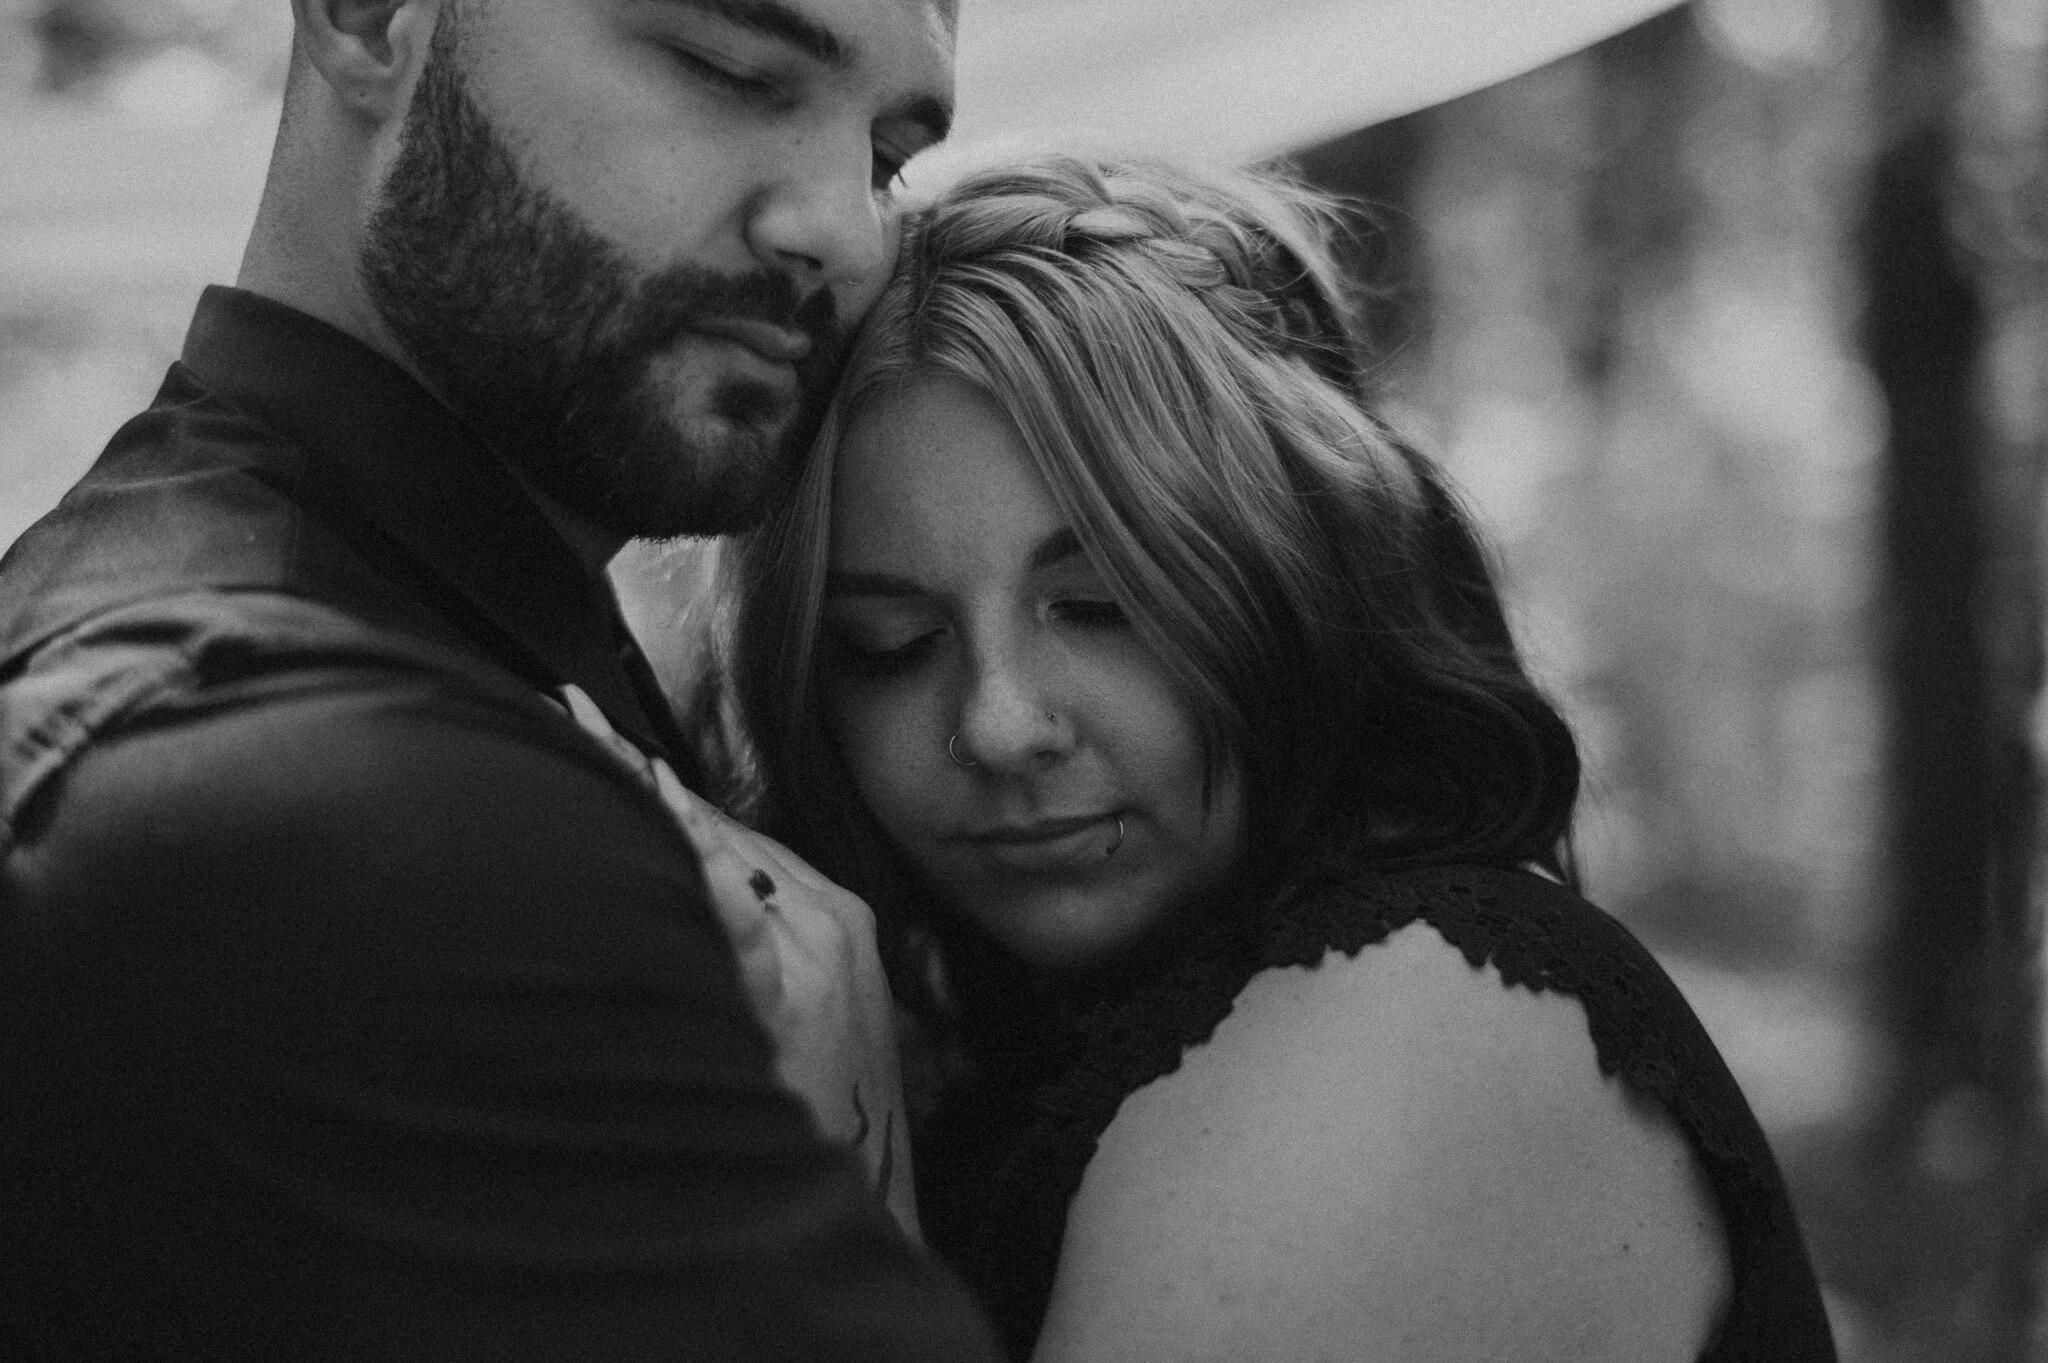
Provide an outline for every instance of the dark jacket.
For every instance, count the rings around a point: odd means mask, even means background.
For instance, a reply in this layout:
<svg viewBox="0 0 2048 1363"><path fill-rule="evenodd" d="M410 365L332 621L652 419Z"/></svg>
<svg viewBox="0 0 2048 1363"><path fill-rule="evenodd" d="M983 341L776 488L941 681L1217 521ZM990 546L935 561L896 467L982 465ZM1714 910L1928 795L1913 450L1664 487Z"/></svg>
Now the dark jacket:
<svg viewBox="0 0 2048 1363"><path fill-rule="evenodd" d="M846 1153L820 1140L799 1102L778 1085L690 847L661 808L546 697L574 682L638 745L680 759L679 738L605 582L585 570L518 482L465 426L396 368L338 331L253 294L211 289L154 406L122 428L88 476L0 564L0 1357L965 1359L988 1356L985 1335L960 1291L898 1235Z"/></svg>

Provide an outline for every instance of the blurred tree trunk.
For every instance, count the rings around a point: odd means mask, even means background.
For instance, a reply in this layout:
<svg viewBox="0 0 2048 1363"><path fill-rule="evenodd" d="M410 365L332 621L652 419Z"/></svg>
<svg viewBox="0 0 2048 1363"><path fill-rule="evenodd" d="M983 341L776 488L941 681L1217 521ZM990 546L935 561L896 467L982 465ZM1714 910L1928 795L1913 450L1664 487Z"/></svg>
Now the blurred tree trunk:
<svg viewBox="0 0 2048 1363"><path fill-rule="evenodd" d="M1687 129L1698 113L1699 37L1690 14L1675 9L1630 29L1593 49L1592 113L1589 122L1591 164L1581 184L1582 261L1574 353L1583 383L1610 404L1621 350L1638 314L1649 309L1681 280L1698 225L1698 204L1686 180L1684 148ZM1618 457L1635 457L1635 451L1619 450Z"/></svg>
<svg viewBox="0 0 2048 1363"><path fill-rule="evenodd" d="M1420 265L1421 250L1414 203L1417 178L1436 124L1431 110L1379 123L1303 150L1289 158L1295 173L1323 190L1343 196L1363 206L1364 225L1348 243L1347 269L1362 291L1363 312L1375 373L1391 367L1399 354L1426 341L1429 311Z"/></svg>
<svg viewBox="0 0 2048 1363"><path fill-rule="evenodd" d="M1882 490L1883 658L1890 713L1888 775L1889 921L1874 962L1878 1022L1894 1061L1886 1093L1861 1147L1864 1209L1848 1240L1859 1248L1848 1283L1904 1357L1992 1362L2025 1358L2034 1293L2041 1130L2037 1008L2036 791L2028 721L2041 671L2037 460L1994 439L1985 419L1981 368L1987 321L1982 279L1952 232L1962 183L1963 44L1952 0L1887 0L1878 112L1886 120L1868 191L1863 243L1867 356L1889 406L1890 432Z"/></svg>

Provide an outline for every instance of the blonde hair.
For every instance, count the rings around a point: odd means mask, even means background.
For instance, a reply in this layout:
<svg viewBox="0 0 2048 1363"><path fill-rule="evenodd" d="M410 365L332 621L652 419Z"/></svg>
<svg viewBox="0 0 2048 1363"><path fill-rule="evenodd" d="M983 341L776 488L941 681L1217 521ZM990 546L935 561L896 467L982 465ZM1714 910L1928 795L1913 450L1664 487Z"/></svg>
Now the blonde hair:
<svg viewBox="0 0 2048 1363"><path fill-rule="evenodd" d="M985 172L956 184L909 225L897 274L868 318L797 494L729 557L738 607L731 668L741 711L759 750L769 823L832 873L875 896L898 870L862 812L824 730L815 679L835 451L846 425L880 396L920 379L952 378L984 394L1013 422L1062 514L1196 717L1212 761L1240 766L1254 846L1285 850L1325 835L1367 840L1382 859L1552 860L1577 791L1577 759L1568 731L1516 661L1483 551L1441 476L1364 408L1355 315L1330 247L1341 217L1332 203L1278 178L1056 156Z"/></svg>

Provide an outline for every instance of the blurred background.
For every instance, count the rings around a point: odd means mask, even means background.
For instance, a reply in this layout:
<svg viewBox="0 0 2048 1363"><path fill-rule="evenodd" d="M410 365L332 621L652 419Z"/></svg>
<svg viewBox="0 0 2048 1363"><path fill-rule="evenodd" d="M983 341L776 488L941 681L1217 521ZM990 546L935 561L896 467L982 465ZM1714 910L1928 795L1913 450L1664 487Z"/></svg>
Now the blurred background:
<svg viewBox="0 0 2048 1363"><path fill-rule="evenodd" d="M2048 1360L2048 1147L2042 1128L2041 855L2043 453L2048 447L2048 0L1695 0L1540 69L1292 153L1302 173L1372 204L1356 263L1372 294L1382 400L1396 423L1446 460L1496 539L1535 668L1576 720L1590 770L1579 843L1588 889L1658 951L1722 1045L1785 1162L1847 1360ZM232 278L273 130L290 20L282 0L0 0L0 544L48 508L162 378L201 283ZM702 545L630 551L615 569L631 614L664 668L686 667L702 620Z"/></svg>

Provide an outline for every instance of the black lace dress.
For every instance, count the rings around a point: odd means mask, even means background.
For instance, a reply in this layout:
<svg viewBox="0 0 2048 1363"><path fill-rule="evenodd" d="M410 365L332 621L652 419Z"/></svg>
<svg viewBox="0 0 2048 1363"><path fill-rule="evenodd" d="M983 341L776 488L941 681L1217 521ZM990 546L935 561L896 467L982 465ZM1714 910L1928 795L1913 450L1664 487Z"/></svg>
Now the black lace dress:
<svg viewBox="0 0 2048 1363"><path fill-rule="evenodd" d="M1779 1171L1748 1105L1697 1018L1656 962L1620 925L1569 891L1533 874L1469 866L1375 873L1337 860L1301 875L1262 912L1220 917L1103 976L1051 993L996 995L969 1025L974 1079L953 1084L920 1126L916 1169L925 1231L935 1252L959 1271L987 1308L1013 1357L1028 1357L1044 1317L1069 1205L1099 1139L1127 1094L1178 1068L1184 1050L1207 1040L1251 977L1265 968L1317 964L1331 947L1351 954L1418 919L1426 921L1477 968L1491 961L1507 984L1571 994L1584 1005L1600 1069L1663 1104L1689 1139L1719 1204L1732 1260L1732 1296L1701 1358L1712 1363L1798 1363L1835 1358L1821 1301Z"/></svg>

